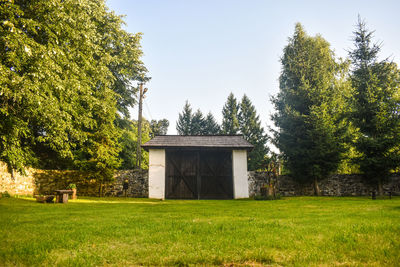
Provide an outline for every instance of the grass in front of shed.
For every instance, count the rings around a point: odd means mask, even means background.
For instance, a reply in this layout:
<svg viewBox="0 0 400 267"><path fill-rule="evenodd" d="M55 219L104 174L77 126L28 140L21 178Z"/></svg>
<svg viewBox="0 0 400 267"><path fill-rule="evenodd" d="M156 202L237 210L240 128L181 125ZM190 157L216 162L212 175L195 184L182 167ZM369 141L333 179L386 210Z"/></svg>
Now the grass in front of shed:
<svg viewBox="0 0 400 267"><path fill-rule="evenodd" d="M174 200L161 201L144 199L102 198L84 198L64 204L39 204L28 198L4 198L0 200L0 265L23 265L27 266L38 265L94 266L105 265L117 266L126 265L299 265L354 265L397 266L400 261L400 198L373 201L365 198L296 197L273 201L235 200L200 201Z"/></svg>

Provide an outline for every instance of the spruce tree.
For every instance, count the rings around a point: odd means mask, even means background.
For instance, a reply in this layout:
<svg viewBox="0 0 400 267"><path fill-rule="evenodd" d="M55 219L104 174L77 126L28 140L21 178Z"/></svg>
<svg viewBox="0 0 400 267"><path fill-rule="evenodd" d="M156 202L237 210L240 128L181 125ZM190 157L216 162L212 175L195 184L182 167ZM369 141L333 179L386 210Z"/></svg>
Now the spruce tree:
<svg viewBox="0 0 400 267"><path fill-rule="evenodd" d="M342 115L345 111L344 96L348 90L348 85L345 80L346 64L339 64L335 59L334 54L329 45L321 36L311 37L306 34L301 25L297 23L293 37L289 38L289 43L284 49L284 53L281 59L282 71L279 80L280 91L276 97L271 98L277 112L271 116L278 130L274 132L274 139L275 143L282 153L291 174L298 182L307 183L314 182L314 194L319 194L318 181L337 169L344 151L343 139L348 127Z"/></svg>
<svg viewBox="0 0 400 267"><path fill-rule="evenodd" d="M192 133L192 120L193 116L192 113L192 109L188 101L186 101L182 113L179 114L179 117L176 125L176 129L179 135L191 135Z"/></svg>
<svg viewBox="0 0 400 267"><path fill-rule="evenodd" d="M238 117L240 131L244 138L254 146L254 149L249 153L248 158L248 170L255 170L263 168L265 164L266 157L269 151L267 145L267 136L265 135L263 127L261 127L261 122L259 117L257 114L254 106L246 95L244 95L240 103L240 107Z"/></svg>
<svg viewBox="0 0 400 267"><path fill-rule="evenodd" d="M231 92L223 108L222 113L223 116L222 125L221 129L223 134L227 134L231 135L238 134L239 130L238 113L238 111L239 107L236 99L233 94Z"/></svg>
<svg viewBox="0 0 400 267"><path fill-rule="evenodd" d="M209 112L206 117L205 119L204 134L211 135L216 135L220 133L220 127L218 123L216 121L214 117L211 112Z"/></svg>
<svg viewBox="0 0 400 267"><path fill-rule="evenodd" d="M190 134L193 135L204 135L205 133L205 119L201 111L198 109L194 114L191 121Z"/></svg>
<svg viewBox="0 0 400 267"><path fill-rule="evenodd" d="M357 28L354 34L354 50L350 51L350 56L352 60L352 67L351 80L354 90L351 103L352 105L351 120L359 130L355 143L355 147L360 155L356 160L367 181L377 186L380 194L383 194L382 183L389 176L390 172L400 166L400 72L396 64L387 60L378 61L378 54L380 50L380 46L373 43L373 33L367 29L365 24L359 17Z"/></svg>

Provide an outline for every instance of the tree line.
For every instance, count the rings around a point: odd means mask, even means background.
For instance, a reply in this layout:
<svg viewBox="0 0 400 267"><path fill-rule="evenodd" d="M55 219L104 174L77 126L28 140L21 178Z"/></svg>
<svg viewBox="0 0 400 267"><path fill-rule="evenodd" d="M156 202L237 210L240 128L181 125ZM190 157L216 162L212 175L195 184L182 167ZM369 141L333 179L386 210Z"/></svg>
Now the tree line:
<svg viewBox="0 0 400 267"><path fill-rule="evenodd" d="M38 0L34 1L5 1L0 6L0 160L6 163L10 171L24 171L25 166L59 169L78 169L91 173L91 178L103 181L111 179L115 168L135 168L137 135L137 122L129 117L129 111L137 102L138 83L149 81L148 72L142 61L141 33L131 34L122 29L123 19L109 11L102 0ZM313 182L318 195L318 182L330 173L339 171L362 172L367 181L377 186L382 194L382 183L392 172L400 170L400 72L398 66L388 59L379 60L380 45L373 42L373 33L360 18L354 34L354 48L349 51L348 59L337 58L329 43L321 36L309 36L300 24L296 25L294 35L290 37L281 57L282 70L279 79L279 93L271 98L276 110L272 118L276 127L269 139L279 148L285 168L299 182ZM267 137L254 106L245 94L239 103L231 93L222 110L223 119L220 126L210 112L205 117L199 109L194 114L188 102L179 116L177 130L179 134L240 134L256 147L249 155L249 170L263 169L268 159ZM146 141L156 134L166 134L169 122L165 120L144 121L142 141ZM146 163L147 155L143 151L141 156Z"/></svg>
<svg viewBox="0 0 400 267"><path fill-rule="evenodd" d="M254 107L246 94L239 103L231 92L222 110L223 120L219 126L210 112L205 118L199 109L194 114L188 101L179 115L176 128L179 135L232 134L240 134L256 147L249 154L249 170L265 169L268 163L275 155L268 155L267 139L269 139L280 151L285 171L300 183L313 183L315 194L320 195L318 182L334 172L345 173L362 173L367 183L377 186L379 194L383 194L382 183L394 172L400 169L400 71L395 63L387 59L379 60L378 56L381 46L373 41L373 31L368 30L364 21L359 18L354 35L354 48L350 50L348 59L337 58L329 43L320 35L308 36L301 24L296 24L294 35L290 37L280 60L282 69L279 79L279 93L270 99L276 109L271 117L276 129L270 128L271 136L267 137Z"/></svg>
<svg viewBox="0 0 400 267"><path fill-rule="evenodd" d="M186 100L182 113L179 114L178 120L176 126L177 133L180 135L216 135L220 134L233 135L240 134L255 147L248 155L248 166L249 170L264 169L267 161L268 161L268 154L269 150L267 144L268 139L263 127L261 126L261 122L254 106L248 97L245 94L239 103L232 92L228 97L226 102L223 107L222 112L223 117L221 126L217 123L210 111L205 117L199 108L194 114L190 104Z"/></svg>
<svg viewBox="0 0 400 267"><path fill-rule="evenodd" d="M373 42L373 32L367 29L365 22L359 18L354 35L354 48L349 51L349 59L343 60L336 57L328 42L319 35L315 36L308 36L300 23L296 25L294 35L290 38L281 58L282 70L279 80L280 92L271 99L277 111L271 116L277 130L273 131L273 141L281 151L285 166L291 175L299 182L314 183L315 194L319 194L318 182L329 174L338 170L344 164L352 165L352 171L361 172L366 181L377 186L379 193L383 194L382 184L392 172L400 170L400 71L397 65L388 59L378 60L380 45Z"/></svg>

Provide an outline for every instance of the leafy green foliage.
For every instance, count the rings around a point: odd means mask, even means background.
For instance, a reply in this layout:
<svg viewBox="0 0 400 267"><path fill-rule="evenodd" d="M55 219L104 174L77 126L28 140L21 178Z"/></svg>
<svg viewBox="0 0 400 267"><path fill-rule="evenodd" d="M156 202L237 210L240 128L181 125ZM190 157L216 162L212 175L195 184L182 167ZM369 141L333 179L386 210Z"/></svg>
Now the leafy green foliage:
<svg viewBox="0 0 400 267"><path fill-rule="evenodd" d="M76 187L77 189L76 184L72 183L68 185L67 188L68 189L76 189Z"/></svg>
<svg viewBox="0 0 400 267"><path fill-rule="evenodd" d="M239 130L238 112L239 106L236 99L233 94L231 92L223 108L222 113L223 117L221 129L223 134L227 134L231 135L238 134Z"/></svg>
<svg viewBox="0 0 400 267"><path fill-rule="evenodd" d="M163 120L151 120L150 125L151 130L150 137L154 137L156 135L166 135L168 131L169 123L170 122L166 119L161 119Z"/></svg>
<svg viewBox="0 0 400 267"><path fill-rule="evenodd" d="M360 170L364 173L367 180L374 184L381 184L384 179L386 179L390 171L400 167L400 71L396 64L386 60L378 61L378 54L380 50L380 46L372 43L373 33L367 29L365 23L359 18L357 28L354 34L354 42L355 48L350 53L353 67L351 75L351 81L354 88L353 96L351 99L351 104L352 110L350 114L351 120L358 130L354 144L359 155L355 160L360 166Z"/></svg>
<svg viewBox="0 0 400 267"><path fill-rule="evenodd" d="M301 25L297 23L294 36L289 39L289 43L284 49L284 54L281 60L282 66L282 72L280 78L280 91L276 97L271 99L277 111L272 117L275 124L278 128L274 133L276 146L282 151L287 166L294 178L301 182L315 182L316 194L318 190L317 181L325 177L331 172L336 171L345 151L344 139L347 135L348 125L344 117L346 110L344 98L349 93L349 85L345 78L348 64L336 62L333 51L329 48L329 43L320 36L313 37L307 36Z"/></svg>
<svg viewBox="0 0 400 267"><path fill-rule="evenodd" d="M253 150L248 154L248 170L255 170L264 168L266 164L266 157L269 151L267 144L267 137L261 124L260 118L257 114L254 106L245 94L239 104L240 109L239 110L238 119L240 131L244 138L254 146Z"/></svg>
<svg viewBox="0 0 400 267"><path fill-rule="evenodd" d="M120 158L122 162L120 168L125 170L137 168L137 148L138 136L137 121L132 120L131 122L129 119L127 123L122 130L122 134L119 140L121 150L118 157ZM150 124L145 118L142 122L142 143L148 142L151 138L152 132ZM147 170L148 166L148 152L142 149L141 151L142 163L142 168Z"/></svg>
<svg viewBox="0 0 400 267"><path fill-rule="evenodd" d="M145 75L146 70L141 61L140 34L132 35L123 30L121 18L108 11L103 1L87 0L62 1L58 0L40 0L36 1L5 1L0 6L0 160L5 161L11 169L22 171L26 165L40 165L46 155L54 154L53 158L68 161L67 168L78 167L91 172L96 179L107 180L112 178L112 170L119 166L118 154L120 149L118 142L121 131L115 124L115 119L121 114L127 116L127 109L134 104L134 94L136 90L132 83L135 80L146 80Z"/></svg>
<svg viewBox="0 0 400 267"><path fill-rule="evenodd" d="M7 192L9 191L3 191L5 192L0 192L0 200L3 196L5 198L9 198L12 196Z"/></svg>

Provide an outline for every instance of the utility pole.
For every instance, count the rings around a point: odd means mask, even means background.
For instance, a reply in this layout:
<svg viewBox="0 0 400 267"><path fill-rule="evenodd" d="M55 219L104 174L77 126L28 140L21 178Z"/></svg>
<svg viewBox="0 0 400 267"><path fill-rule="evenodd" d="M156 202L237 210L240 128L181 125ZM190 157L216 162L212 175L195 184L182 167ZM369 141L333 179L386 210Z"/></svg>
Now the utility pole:
<svg viewBox="0 0 400 267"><path fill-rule="evenodd" d="M140 168L141 170L141 146L142 128L142 104L144 96L144 95L147 91L147 88L143 89L143 87L144 83L142 81L139 85L139 101L138 128L138 133L137 152L137 159L136 164L139 170Z"/></svg>

